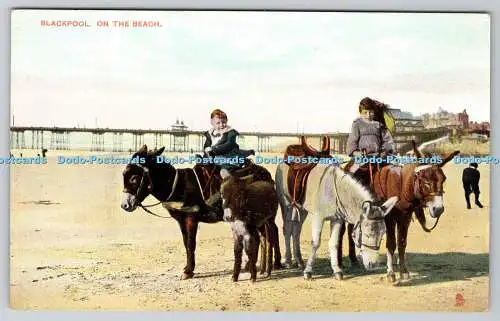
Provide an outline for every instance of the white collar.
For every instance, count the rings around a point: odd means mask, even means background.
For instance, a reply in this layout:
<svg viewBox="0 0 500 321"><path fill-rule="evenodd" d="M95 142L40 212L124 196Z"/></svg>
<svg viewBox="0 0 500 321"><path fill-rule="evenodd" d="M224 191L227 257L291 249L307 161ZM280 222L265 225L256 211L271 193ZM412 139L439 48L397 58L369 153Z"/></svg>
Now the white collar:
<svg viewBox="0 0 500 321"><path fill-rule="evenodd" d="M229 126L227 126L223 131L216 134L214 133L215 129L213 128L210 129L209 132L210 135L215 137L219 137L219 135L222 135L227 132L233 129Z"/></svg>

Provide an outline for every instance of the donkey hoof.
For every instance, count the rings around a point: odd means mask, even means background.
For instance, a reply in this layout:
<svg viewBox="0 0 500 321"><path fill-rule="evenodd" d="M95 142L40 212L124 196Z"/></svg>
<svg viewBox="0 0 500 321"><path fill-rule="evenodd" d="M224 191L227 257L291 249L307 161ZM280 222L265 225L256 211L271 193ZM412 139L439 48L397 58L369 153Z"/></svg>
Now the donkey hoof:
<svg viewBox="0 0 500 321"><path fill-rule="evenodd" d="M194 277L194 273L190 273L184 272L182 276L181 275L181 280L185 280L190 279Z"/></svg>
<svg viewBox="0 0 500 321"><path fill-rule="evenodd" d="M410 278L409 272L404 272L402 273L401 274L401 279L404 280L409 280Z"/></svg>
<svg viewBox="0 0 500 321"><path fill-rule="evenodd" d="M236 276L232 276L232 281L234 282L238 282L238 277Z"/></svg>
<svg viewBox="0 0 500 321"><path fill-rule="evenodd" d="M334 272L335 279L340 281L343 280L343 273L341 272L336 272L335 274Z"/></svg>
<svg viewBox="0 0 500 321"><path fill-rule="evenodd" d="M387 277L388 282L394 283L396 282L396 278L394 273L389 273L388 272Z"/></svg>
<svg viewBox="0 0 500 321"><path fill-rule="evenodd" d="M267 279L271 277L271 273L267 272L266 272L264 277Z"/></svg>
<svg viewBox="0 0 500 321"><path fill-rule="evenodd" d="M292 267L292 263L288 262L285 262L284 266L286 270L287 269L291 269Z"/></svg>
<svg viewBox="0 0 500 321"><path fill-rule="evenodd" d="M298 263L297 268L300 270L304 270L305 268L304 264Z"/></svg>
<svg viewBox="0 0 500 321"><path fill-rule="evenodd" d="M283 269L283 264L282 266L281 262L276 262L273 267L276 271L277 270Z"/></svg>
<svg viewBox="0 0 500 321"><path fill-rule="evenodd" d="M311 280L312 278L312 273L310 272L304 272L304 279L307 280Z"/></svg>

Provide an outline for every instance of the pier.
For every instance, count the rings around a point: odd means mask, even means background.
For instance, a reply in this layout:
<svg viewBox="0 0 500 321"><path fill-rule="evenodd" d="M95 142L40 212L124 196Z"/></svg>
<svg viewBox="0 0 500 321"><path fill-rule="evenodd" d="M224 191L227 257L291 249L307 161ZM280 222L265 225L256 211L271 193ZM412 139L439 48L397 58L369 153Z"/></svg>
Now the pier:
<svg viewBox="0 0 500 321"><path fill-rule="evenodd" d="M203 152L204 131L188 130L182 127L165 130L155 129L86 128L72 127L45 127L11 126L10 132L11 149L31 149L40 150L44 148L51 150L83 150L101 152L135 152L145 143L151 148L165 147L165 152ZM306 136L308 143L315 148L320 148L321 138L324 134L330 137L330 147L331 153L342 154L346 153L348 133L292 133L270 132L240 132L238 142L242 148L250 148L262 153L276 153L283 152L287 144L298 143L301 135ZM396 132L394 136L396 144L396 152L404 153L410 149L412 139L419 143L452 134L451 129L443 128Z"/></svg>

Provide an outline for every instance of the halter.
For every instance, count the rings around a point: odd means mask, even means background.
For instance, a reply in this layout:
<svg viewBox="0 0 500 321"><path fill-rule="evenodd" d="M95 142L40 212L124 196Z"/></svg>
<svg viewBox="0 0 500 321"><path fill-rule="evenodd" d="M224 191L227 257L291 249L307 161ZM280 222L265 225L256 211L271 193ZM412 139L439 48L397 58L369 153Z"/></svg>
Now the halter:
<svg viewBox="0 0 500 321"><path fill-rule="evenodd" d="M362 231L359 232L361 241L356 240L355 242L359 243L358 244L358 248L362 248L360 247L362 246L366 247L375 251L377 251L380 249L380 245L376 246L372 246L367 244L362 241ZM356 224L354 226L353 231L354 231L361 228L361 223L364 218L364 217L363 213L362 215L361 213L360 218ZM370 220L375 221L381 221L385 220L385 219L382 215L381 217L371 218L370 219ZM371 206L374 202L367 200L362 203L362 208L366 202L367 203Z"/></svg>
<svg viewBox="0 0 500 321"><path fill-rule="evenodd" d="M414 186L415 190L415 194L420 201L420 202L422 206L425 200L431 197L437 196L441 196L445 193L444 192L442 188L435 191L432 191L424 196L421 191L420 188L423 182L430 181L420 176L418 172L414 173L415 177L415 181Z"/></svg>
<svg viewBox="0 0 500 321"><path fill-rule="evenodd" d="M153 183L150 174L150 170L146 167L141 164L135 164L143 170L143 171L140 183L135 195L136 199L140 194L141 188L144 188L145 184L145 176L149 181L148 187L148 192L151 194L153 190ZM137 206L141 207L145 211L150 214L162 218L172 218L170 217L164 216L156 214L147 209L147 207L151 207L159 205L162 201L156 202L158 203L147 205L142 205L140 201ZM173 181L171 192L165 201L166 203L172 196L176 188L178 179L178 172L175 168L175 172L174 183Z"/></svg>
<svg viewBox="0 0 500 321"><path fill-rule="evenodd" d="M338 193L337 183L335 179L334 181L335 191L336 197L336 201L337 207L341 208L342 213L347 213L346 209L345 208L339 198ZM368 244L363 243L362 233L361 229L359 234L360 238L360 242L356 241L354 242L358 242L358 248L361 248L361 246L364 246L370 249L377 251L380 249L380 245L376 246L366 245ZM358 221L354 226L353 230L360 229L361 227L361 222L364 218L364 214L362 213ZM369 200L365 200L362 204L361 208L363 208L364 204L367 203L371 206L373 202ZM369 219L375 221L384 220L384 219L383 215L382 217L376 217L378 218ZM345 173L340 179L339 182L346 176L349 174Z"/></svg>
<svg viewBox="0 0 500 321"><path fill-rule="evenodd" d="M421 182L427 180L422 177L420 177L418 172L417 172L413 174L415 175L414 192L417 197L418 201L419 199L419 204L421 207L425 207L425 202L428 198L436 196L441 196L445 193L443 189L438 189L437 191L433 191L424 196L422 194L420 190ZM440 217L439 215L436 220L434 224L430 229L422 225L423 230L428 233L432 231L437 225L439 221Z"/></svg>

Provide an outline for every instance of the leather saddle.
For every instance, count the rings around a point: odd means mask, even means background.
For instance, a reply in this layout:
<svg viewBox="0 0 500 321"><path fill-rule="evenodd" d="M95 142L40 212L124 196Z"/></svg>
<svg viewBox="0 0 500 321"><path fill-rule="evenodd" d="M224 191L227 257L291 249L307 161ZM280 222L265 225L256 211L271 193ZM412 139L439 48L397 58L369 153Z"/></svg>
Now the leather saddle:
<svg viewBox="0 0 500 321"><path fill-rule="evenodd" d="M202 190L203 197L206 202L209 198L218 197L222 181L222 177L220 175L220 166L200 166L203 177ZM245 162L242 167L231 171L231 175L238 177L247 177L253 175L253 180L268 180L268 177L263 177L270 174L268 173L261 173L262 171L253 161L249 159L245 159Z"/></svg>
<svg viewBox="0 0 500 321"><path fill-rule="evenodd" d="M368 163L358 164L354 162L354 158L351 158L348 162L343 169L347 172L351 173L355 177L359 179L368 187L372 188L375 174L389 164L383 163Z"/></svg>
<svg viewBox="0 0 500 321"><path fill-rule="evenodd" d="M308 176L311 171L316 165L315 163L288 162L289 156L293 156L295 158L304 158L311 157L324 158L331 157L330 152L330 138L326 135L322 137L322 146L320 151L308 145L305 136L300 136L300 144L296 144L287 146L284 156L285 163L290 165L287 178L288 191L292 198L292 203L297 204L302 203L305 194Z"/></svg>

